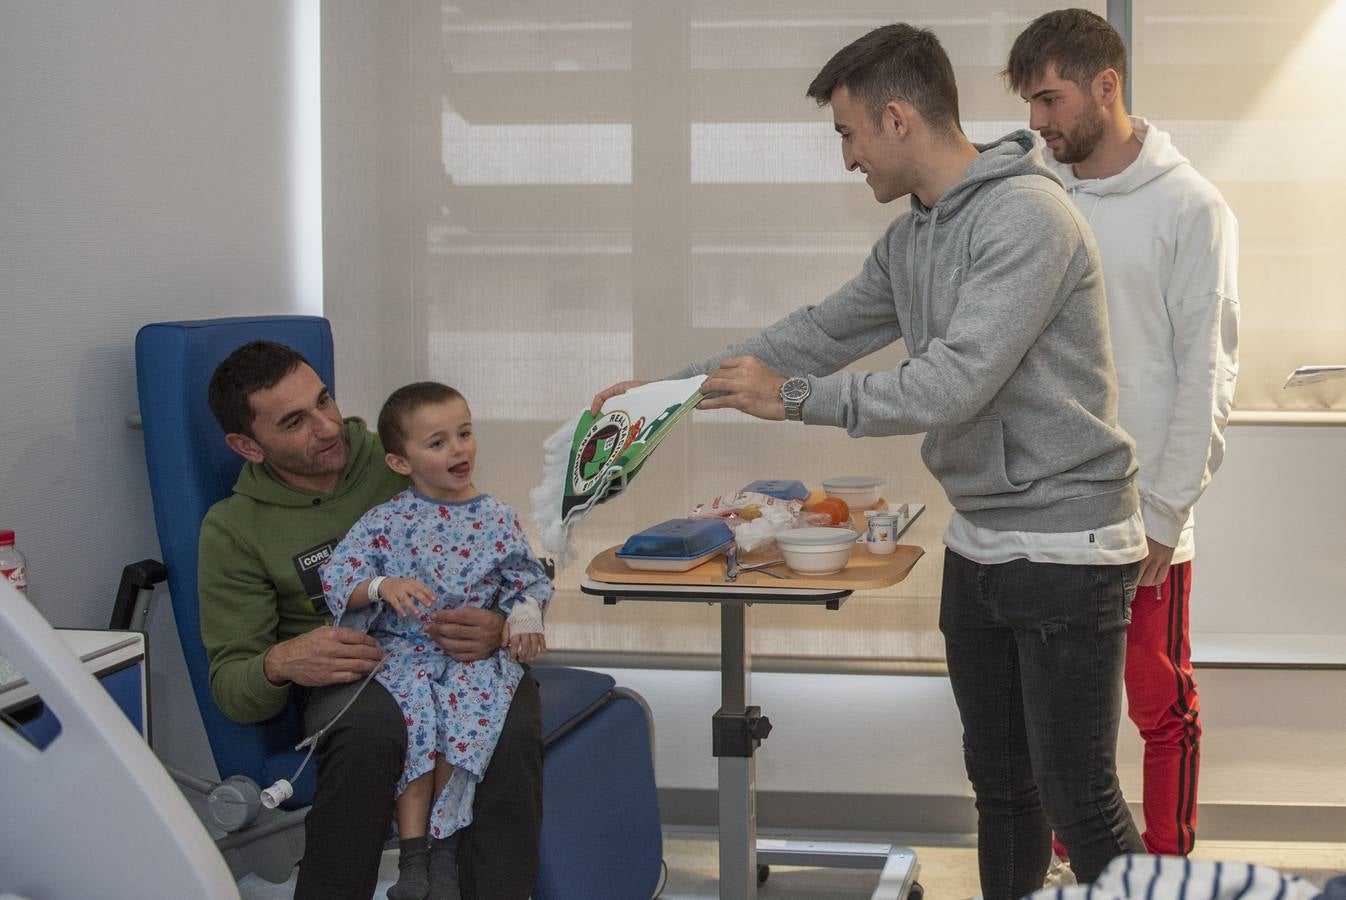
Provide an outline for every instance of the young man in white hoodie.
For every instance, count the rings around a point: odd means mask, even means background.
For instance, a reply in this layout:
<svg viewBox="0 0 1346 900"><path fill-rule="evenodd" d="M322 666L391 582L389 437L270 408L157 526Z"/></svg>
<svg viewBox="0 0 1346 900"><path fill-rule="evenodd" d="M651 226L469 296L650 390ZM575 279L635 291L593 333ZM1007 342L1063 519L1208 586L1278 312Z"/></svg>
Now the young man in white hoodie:
<svg viewBox="0 0 1346 900"><path fill-rule="evenodd" d="M1195 840L1200 728L1198 694L1190 660L1188 605L1194 551L1193 508L1222 460L1237 371L1237 222L1218 191L1173 147L1168 134L1125 109L1126 47L1107 20L1084 9L1065 9L1041 15L1015 40L1005 73L1010 86L1029 103L1030 125L1046 142L1052 166L1093 231L1102 256L1112 346L1119 383L1118 423L1136 440L1139 469L1137 480L1149 551L1141 571L1129 629L1125 677L1130 715L1145 741L1143 799L1146 847L1151 853L1188 854Z"/></svg>

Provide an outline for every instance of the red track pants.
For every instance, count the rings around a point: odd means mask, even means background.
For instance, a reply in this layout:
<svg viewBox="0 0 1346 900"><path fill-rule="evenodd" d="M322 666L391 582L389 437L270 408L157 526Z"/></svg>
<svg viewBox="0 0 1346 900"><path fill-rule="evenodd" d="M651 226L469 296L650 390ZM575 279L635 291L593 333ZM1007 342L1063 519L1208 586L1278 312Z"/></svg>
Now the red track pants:
<svg viewBox="0 0 1346 900"><path fill-rule="evenodd" d="M1186 855L1193 849L1197 816L1196 804L1201 730L1197 687L1190 659L1188 603L1192 571L1191 560L1171 566L1166 579L1160 585L1137 588L1128 634L1125 679L1129 717L1137 726L1144 742L1143 782L1144 842L1149 854ZM1053 837L1053 848L1059 857L1066 858L1064 847Z"/></svg>
<svg viewBox="0 0 1346 900"><path fill-rule="evenodd" d="M1128 634L1125 676L1129 716L1138 728L1144 743L1143 784L1144 842L1150 854L1185 855L1192 850L1195 839L1200 736L1199 699L1190 656L1188 601L1193 566L1190 561L1173 565L1161 585L1137 588Z"/></svg>

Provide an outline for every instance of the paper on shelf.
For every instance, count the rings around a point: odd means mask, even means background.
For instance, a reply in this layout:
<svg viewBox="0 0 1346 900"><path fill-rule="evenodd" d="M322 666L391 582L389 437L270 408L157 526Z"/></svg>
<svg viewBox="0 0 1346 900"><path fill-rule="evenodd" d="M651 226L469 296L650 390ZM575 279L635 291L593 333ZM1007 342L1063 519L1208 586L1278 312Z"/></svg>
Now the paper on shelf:
<svg viewBox="0 0 1346 900"><path fill-rule="evenodd" d="M1306 365L1299 367L1288 376L1282 389L1312 384L1331 379L1346 377L1346 365Z"/></svg>

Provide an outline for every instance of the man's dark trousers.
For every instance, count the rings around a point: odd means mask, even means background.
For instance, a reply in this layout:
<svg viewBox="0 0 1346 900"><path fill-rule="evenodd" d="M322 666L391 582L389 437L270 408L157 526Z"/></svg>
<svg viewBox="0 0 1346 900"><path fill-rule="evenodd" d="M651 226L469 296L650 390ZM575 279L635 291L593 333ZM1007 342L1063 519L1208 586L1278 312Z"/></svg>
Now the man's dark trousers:
<svg viewBox="0 0 1346 900"><path fill-rule="evenodd" d="M1073 870L1081 882L1092 882L1115 855L1145 850L1120 790L1115 765L1127 628L1139 565L1059 565L1019 560L984 566L946 549L940 615L950 679L963 726L965 765L976 796L981 887L986 900L1013 900L1041 888L1049 861L1053 828L1069 852Z"/></svg>
<svg viewBox="0 0 1346 900"><path fill-rule="evenodd" d="M305 849L295 894L296 900L368 900L376 890L380 863L394 813L395 789L405 762L407 739L402 713L396 702L377 681L371 682L319 743L315 801L305 821ZM463 832L458 857L464 899L527 900L536 879L542 798L542 748L540 730L540 697L535 680L526 672L517 689L486 775L476 790L473 825ZM306 690L300 698L306 733L311 734L329 723L359 684Z"/></svg>

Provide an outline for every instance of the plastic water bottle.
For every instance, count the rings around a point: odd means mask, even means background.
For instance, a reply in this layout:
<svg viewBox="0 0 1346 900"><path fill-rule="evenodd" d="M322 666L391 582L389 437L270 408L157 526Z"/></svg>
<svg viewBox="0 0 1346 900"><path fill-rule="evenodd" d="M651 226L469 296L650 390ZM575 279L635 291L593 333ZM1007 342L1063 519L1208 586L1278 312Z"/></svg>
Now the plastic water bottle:
<svg viewBox="0 0 1346 900"><path fill-rule="evenodd" d="M12 586L21 591L25 591L27 584L27 572L25 559L21 552L15 547L15 533L11 530L0 530L0 578L4 578Z"/></svg>
<svg viewBox="0 0 1346 900"><path fill-rule="evenodd" d="M27 584L27 573L25 559L15 546L15 533L11 530L0 530L0 577L19 590L25 592ZM0 654L0 683L7 682L18 675L16 668Z"/></svg>

